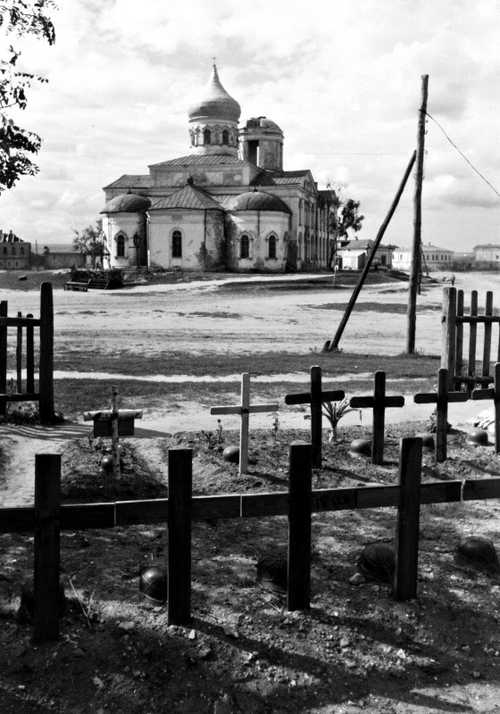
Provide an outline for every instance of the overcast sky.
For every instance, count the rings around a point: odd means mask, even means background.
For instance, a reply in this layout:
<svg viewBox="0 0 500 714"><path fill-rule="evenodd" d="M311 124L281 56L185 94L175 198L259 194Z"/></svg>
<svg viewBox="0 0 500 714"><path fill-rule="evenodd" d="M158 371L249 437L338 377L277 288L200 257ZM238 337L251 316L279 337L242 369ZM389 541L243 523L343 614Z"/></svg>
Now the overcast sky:
<svg viewBox="0 0 500 714"><path fill-rule="evenodd" d="M102 187L125 173L148 173L148 164L188 154L187 108L203 89L215 55L223 85L242 107L241 123L251 116L265 115L278 123L285 133L285 169L310 169L321 188L328 182L342 186L344 195L360 200L365 219L362 238L373 237L385 216L415 145L422 73L430 74L428 110L476 167L500 190L499 112L500 108L500 3L496 0L392 0L336 2L329 0L252 0L251 4L233 0L62 0L54 16L57 38L53 48L35 40L25 44L24 65L44 73L50 82L31 91L28 109L22 113L22 125L42 135L44 145L38 157L39 175L21 180L15 188L0 195L0 226L38 244L72 241L72 231L94 222L105 201ZM500 199L466 164L430 119L427 126L425 178L423 192L423 240L460 251L482 242L500 242ZM385 242L411 244L413 180L387 233Z"/></svg>

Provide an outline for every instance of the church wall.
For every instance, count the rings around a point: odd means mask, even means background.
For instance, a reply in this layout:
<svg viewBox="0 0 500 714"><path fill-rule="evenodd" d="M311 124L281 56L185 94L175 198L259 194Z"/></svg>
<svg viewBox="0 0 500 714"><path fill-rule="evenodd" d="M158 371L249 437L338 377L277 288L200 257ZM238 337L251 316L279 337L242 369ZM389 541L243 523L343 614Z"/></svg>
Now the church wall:
<svg viewBox="0 0 500 714"><path fill-rule="evenodd" d="M136 213L127 213L114 213L105 215L103 222L103 227L106 237L106 243L109 254L109 268L125 268L137 265L137 253L133 238L137 234L143 237L145 230L145 218L144 214ZM117 256L117 239L119 235L124 235L124 256Z"/></svg>
<svg viewBox="0 0 500 714"><path fill-rule="evenodd" d="M227 260L227 265L229 269L240 272L255 270L275 272L281 272L285 271L290 227L290 215L284 213L268 211L247 211L234 213L228 216L226 227L228 239ZM249 235L249 258L240 258L240 242L243 234ZM269 238L273 233L276 237L276 258L269 258Z"/></svg>
<svg viewBox="0 0 500 714"><path fill-rule="evenodd" d="M166 269L179 268L185 270L210 270L220 265L221 256L223 255L224 231L223 215L222 211L202 211L159 210L150 212L149 237L149 263L151 267L161 267ZM178 257L173 257L173 231L180 231L182 238L182 255Z"/></svg>

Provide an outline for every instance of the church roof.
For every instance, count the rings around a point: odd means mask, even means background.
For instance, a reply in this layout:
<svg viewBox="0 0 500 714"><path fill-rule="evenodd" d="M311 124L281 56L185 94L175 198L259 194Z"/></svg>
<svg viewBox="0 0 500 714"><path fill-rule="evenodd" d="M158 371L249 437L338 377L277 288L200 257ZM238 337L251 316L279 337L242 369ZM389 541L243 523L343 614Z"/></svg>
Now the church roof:
<svg viewBox="0 0 500 714"><path fill-rule="evenodd" d="M166 198L160 198L151 205L151 210L160 209L170 209L181 208L185 210L197 210L214 209L223 210L219 203L212 198L208 193L188 183L188 184L176 191Z"/></svg>
<svg viewBox="0 0 500 714"><path fill-rule="evenodd" d="M269 186L274 185L298 185L302 184L305 177L310 174L310 170L284 171L279 172L267 170L262 170L254 180L253 185Z"/></svg>
<svg viewBox="0 0 500 714"><path fill-rule="evenodd" d="M201 99L195 103L190 107L188 112L190 120L195 120L201 118L211 118L238 122L241 112L241 108L237 101L232 98L222 85L219 78L216 65L214 64L212 69L212 73Z"/></svg>
<svg viewBox="0 0 500 714"><path fill-rule="evenodd" d="M260 191L250 191L237 195L234 199L228 203L229 210L236 211L258 210L259 211L271 211L291 213L290 208L278 196Z"/></svg>
<svg viewBox="0 0 500 714"><path fill-rule="evenodd" d="M107 202L101 213L115 213L124 212L133 213L145 211L150 207L151 203L149 198L132 193L127 193L116 196Z"/></svg>
<svg viewBox="0 0 500 714"><path fill-rule="evenodd" d="M110 184L104 187L104 189L115 188L148 188L152 186L153 182L151 177L149 174L145 175L129 175L125 174Z"/></svg>
<svg viewBox="0 0 500 714"><path fill-rule="evenodd" d="M191 154L164 161L159 163L150 165L149 168L158 169L179 166L212 166L221 165L242 166L247 164L247 162L229 155L223 154L215 154L199 155Z"/></svg>

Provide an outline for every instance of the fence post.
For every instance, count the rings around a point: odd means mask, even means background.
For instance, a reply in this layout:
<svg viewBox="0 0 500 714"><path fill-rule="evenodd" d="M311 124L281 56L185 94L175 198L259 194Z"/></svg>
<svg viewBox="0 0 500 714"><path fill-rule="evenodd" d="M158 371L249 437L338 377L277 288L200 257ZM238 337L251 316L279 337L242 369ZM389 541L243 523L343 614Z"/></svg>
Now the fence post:
<svg viewBox="0 0 500 714"><path fill-rule="evenodd" d="M496 362L494 369L494 401L495 423L495 451L498 455L500 452L500 362Z"/></svg>
<svg viewBox="0 0 500 714"><path fill-rule="evenodd" d="M168 602L168 624L185 625L190 622L191 575L191 532L192 468L192 449L171 449L168 453Z"/></svg>
<svg viewBox="0 0 500 714"><path fill-rule="evenodd" d="M453 387L453 381L455 373L456 345L456 288L451 287L443 289L442 335L442 344L441 367L448 370L448 383L451 388Z"/></svg>
<svg viewBox="0 0 500 714"><path fill-rule="evenodd" d="M16 388L18 393L23 393L22 384L22 346L23 330L22 325L18 325L17 328L16 355L16 381L17 385ZM22 313L18 311L17 316L20 319L22 319Z"/></svg>
<svg viewBox="0 0 500 714"><path fill-rule="evenodd" d="M321 468L322 456L322 378L321 367L317 366L313 366L310 371L311 383L311 430L313 466L316 468Z"/></svg>
<svg viewBox="0 0 500 714"><path fill-rule="evenodd" d="M7 390L7 326L0 325L0 393L5 394ZM0 317L8 317L8 305L7 301L0 301ZM7 403L5 399L0 398L0 416L5 416Z"/></svg>
<svg viewBox="0 0 500 714"><path fill-rule="evenodd" d="M60 528L59 513L60 501L61 457L56 454L36 454L35 459L35 522L34 545L34 617L33 640L39 642L57 639L59 635L60 597L59 575L60 565Z"/></svg>
<svg viewBox="0 0 500 714"><path fill-rule="evenodd" d="M444 368L440 368L438 372L438 382L436 406L436 462L444 462L447 458L448 402L448 394L449 376L448 371Z"/></svg>
<svg viewBox="0 0 500 714"><path fill-rule="evenodd" d="M45 282L41 284L40 318L40 346L39 379L39 391L40 399L39 404L40 420L42 424L49 424L53 422L54 412L53 377L53 357L54 337L53 314L53 300L52 287L51 283Z"/></svg>
<svg viewBox="0 0 500 714"><path fill-rule="evenodd" d="M311 529L311 499L312 461L312 445L295 442L290 445L289 458L289 512L288 517L289 525L288 548L287 605L288 610L299 610L309 608L310 604Z"/></svg>
<svg viewBox="0 0 500 714"><path fill-rule="evenodd" d="M457 321L456 328L456 375L457 377L462 375L463 365L463 335L464 329L463 322ZM464 290L457 290L457 296L456 313L457 317L463 317L464 313Z"/></svg>
<svg viewBox="0 0 500 714"><path fill-rule="evenodd" d="M421 469L422 453L422 440L418 438L403 438L400 442L399 487L399 499L396 541L396 561L394 585L394 595L397 600L402 601L415 598L417 593L418 555L419 533Z"/></svg>
<svg viewBox="0 0 500 714"><path fill-rule="evenodd" d="M492 323L485 320L484 327L483 359L482 374L484 376L489 376L490 372L491 349L492 327ZM491 317L493 313L493 295L492 291L487 291L486 295L485 310L485 317Z"/></svg>
<svg viewBox="0 0 500 714"><path fill-rule="evenodd" d="M35 392L34 371L34 329L33 325L28 325L26 332L26 389L27 393L31 394ZM26 318L33 318L33 314L27 314Z"/></svg>
<svg viewBox="0 0 500 714"><path fill-rule="evenodd" d="M470 312L471 321L469 328L469 345L468 368L468 376L471 377L475 376L476 372L476 353L477 331L477 322L473 318L477 317L478 311L478 294L476 290L471 291ZM469 392L472 391L472 382L468 382L468 386Z"/></svg>

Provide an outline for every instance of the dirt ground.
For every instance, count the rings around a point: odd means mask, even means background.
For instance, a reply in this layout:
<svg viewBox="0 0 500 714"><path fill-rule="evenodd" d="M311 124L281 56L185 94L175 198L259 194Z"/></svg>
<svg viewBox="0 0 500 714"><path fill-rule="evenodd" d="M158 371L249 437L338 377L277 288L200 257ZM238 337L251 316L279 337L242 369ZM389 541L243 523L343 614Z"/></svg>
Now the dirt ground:
<svg viewBox="0 0 500 714"><path fill-rule="evenodd" d="M221 714L232 712L500 712L500 646L499 611L500 577L455 562L454 553L459 540L468 535L484 535L499 544L500 504L496 501L422 506L418 600L397 604L388 584L372 581L351 582L360 552L367 543L393 541L396 514L392 508L315 514L313 524L312 604L309 612L287 612L283 585L268 578L257 580L257 560L267 554L285 554L287 541L287 519L273 518L198 522L193 525L192 622L188 628L168 626L165 606L145 599L138 587L138 572L144 564L166 561L166 528L146 526L61 534L63 577L67 601L59 642L33 647L30 622L17 616L21 586L32 578L32 538L24 535L0 535L3 568L0 572L0 700L2 713L75 712L207 712ZM124 478L114 497L152 497L166 494L166 451L175 445L193 449L193 484L195 494L286 490L288 450L291 440L307 438L307 431L252 431L250 472L239 477L236 466L222 460L221 449L238 441L235 432L222 432L223 443L205 433L184 433L156 439L127 439L124 443ZM336 444L325 443L323 467L313 475L313 488L397 483L399 437L422 431L424 423L387 428L386 461L382 467L349 455L350 440L363 432L360 426L341 430ZM431 454L424 454L423 480L500 476L500 460L490 446L469 446L461 431L449 435L449 461L436 467ZM62 446L64 496L70 500L106 497L98 473L99 453L87 438L72 438ZM4 443L4 461L16 457Z"/></svg>

